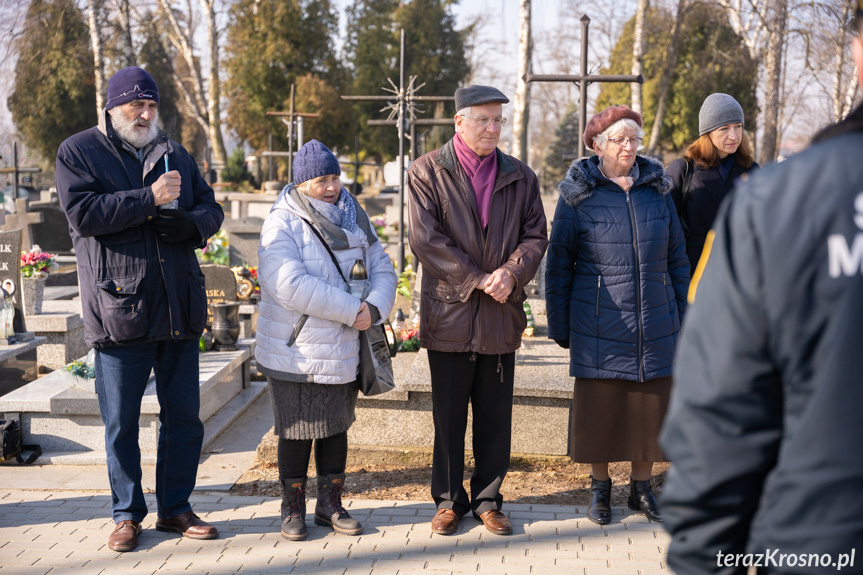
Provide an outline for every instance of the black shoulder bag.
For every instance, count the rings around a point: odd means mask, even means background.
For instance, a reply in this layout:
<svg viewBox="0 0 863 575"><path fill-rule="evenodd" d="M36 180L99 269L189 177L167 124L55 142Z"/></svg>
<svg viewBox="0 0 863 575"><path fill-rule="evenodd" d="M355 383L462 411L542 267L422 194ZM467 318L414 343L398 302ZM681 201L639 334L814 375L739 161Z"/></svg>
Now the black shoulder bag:
<svg viewBox="0 0 863 575"><path fill-rule="evenodd" d="M681 193L681 207L678 215L686 239L690 237L690 230L687 222L685 218L687 205L690 191L692 177L695 170L694 162L686 157L685 160L686 165Z"/></svg>
<svg viewBox="0 0 863 575"><path fill-rule="evenodd" d="M23 436L21 427L17 420L13 419L7 420L0 420L0 436L2 436L2 452L0 452L0 462L5 462L15 458L19 463L28 464L32 464L42 453L41 446L35 444L27 445L23 444ZM33 452L25 459L21 453L26 450Z"/></svg>

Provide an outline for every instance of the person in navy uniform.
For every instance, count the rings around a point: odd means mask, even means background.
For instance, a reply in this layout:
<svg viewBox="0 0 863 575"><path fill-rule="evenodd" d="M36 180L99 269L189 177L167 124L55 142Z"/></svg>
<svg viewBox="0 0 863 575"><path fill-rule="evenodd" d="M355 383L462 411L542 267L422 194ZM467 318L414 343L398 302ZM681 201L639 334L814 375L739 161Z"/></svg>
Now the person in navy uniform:
<svg viewBox="0 0 863 575"><path fill-rule="evenodd" d="M811 148L779 164L760 169L723 205L689 289L692 302L683 330L674 372L675 386L660 445L673 463L660 502L671 541L667 560L673 572L690 574L745 574L751 564L761 573L837 573L863 573L863 556L856 552L863 541L863 455L861 451L863 386L863 178L863 107L857 107L845 120L819 134ZM856 0L852 54L863 87L863 0Z"/></svg>

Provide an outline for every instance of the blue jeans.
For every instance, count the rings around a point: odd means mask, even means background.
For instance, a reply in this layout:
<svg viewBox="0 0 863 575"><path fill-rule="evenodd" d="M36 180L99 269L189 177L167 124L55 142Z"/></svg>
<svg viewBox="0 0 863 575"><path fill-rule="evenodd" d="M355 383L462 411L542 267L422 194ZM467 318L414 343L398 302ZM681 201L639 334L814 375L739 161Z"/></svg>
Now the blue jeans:
<svg viewBox="0 0 863 575"><path fill-rule="evenodd" d="M141 458L139 442L139 421L142 400L151 369L155 371L156 390L160 406L156 477L156 495L159 517L172 518L191 509L188 499L194 487L203 440L204 428L199 416L200 403L198 340L156 342L132 346L97 349L95 353L96 388L102 420L105 426L105 439L109 477L112 494L113 516L115 522L126 520L142 521L148 512L141 485Z"/></svg>

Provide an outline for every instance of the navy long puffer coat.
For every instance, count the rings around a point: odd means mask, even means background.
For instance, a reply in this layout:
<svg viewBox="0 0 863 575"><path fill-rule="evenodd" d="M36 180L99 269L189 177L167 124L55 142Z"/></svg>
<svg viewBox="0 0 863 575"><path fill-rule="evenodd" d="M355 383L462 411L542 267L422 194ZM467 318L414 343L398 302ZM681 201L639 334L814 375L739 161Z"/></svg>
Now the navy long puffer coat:
<svg viewBox="0 0 863 575"><path fill-rule="evenodd" d="M546 267L546 290L549 338L570 343L570 375L580 378L644 381L671 375L674 352L686 303L689 280L689 264L686 254L684 237L669 190L670 183L661 164L653 159L637 156L633 174L636 183L627 192L600 174L598 156L576 160L559 188L561 193L553 222Z"/></svg>

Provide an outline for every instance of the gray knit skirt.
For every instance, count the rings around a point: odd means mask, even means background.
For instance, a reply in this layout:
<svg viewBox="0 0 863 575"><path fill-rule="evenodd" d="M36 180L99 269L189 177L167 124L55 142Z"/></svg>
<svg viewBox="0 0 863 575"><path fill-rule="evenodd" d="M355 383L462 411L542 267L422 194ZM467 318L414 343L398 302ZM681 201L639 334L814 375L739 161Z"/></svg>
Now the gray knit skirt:
<svg viewBox="0 0 863 575"><path fill-rule="evenodd" d="M319 384L307 382L293 382L267 377L275 423L274 434L280 437L293 440L304 440L330 437L347 430L355 420L355 411L359 388L357 381L346 384Z"/></svg>

